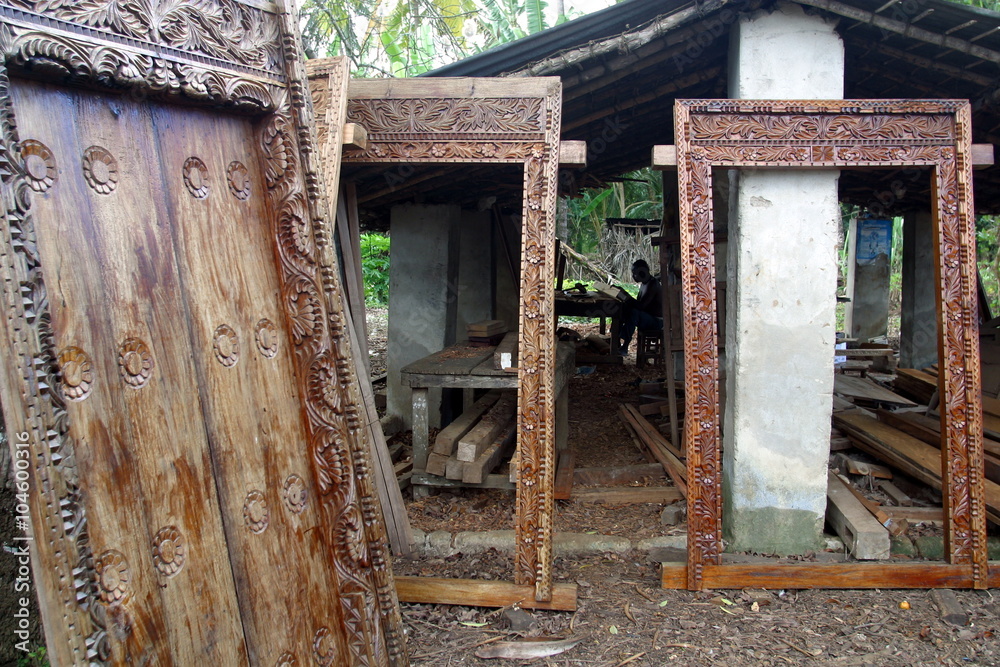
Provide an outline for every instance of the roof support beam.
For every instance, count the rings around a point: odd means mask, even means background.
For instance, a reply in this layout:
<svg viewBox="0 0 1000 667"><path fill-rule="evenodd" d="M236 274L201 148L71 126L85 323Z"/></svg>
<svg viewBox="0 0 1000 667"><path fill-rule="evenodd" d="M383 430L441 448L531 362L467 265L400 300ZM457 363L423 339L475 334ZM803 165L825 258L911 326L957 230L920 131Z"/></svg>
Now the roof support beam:
<svg viewBox="0 0 1000 667"><path fill-rule="evenodd" d="M877 44L864 44L874 51L894 59L898 59L921 68L933 70L954 78L966 80L981 86L992 87L997 79L978 74L933 60L902 51L885 45L876 43Z"/></svg>
<svg viewBox="0 0 1000 667"><path fill-rule="evenodd" d="M913 39L968 54L979 59L1000 63L1000 53L974 44L966 40L940 34L913 26L912 24L877 15L872 12L833 0L796 0L801 4L807 5L852 19L859 22L869 24L881 29L903 35Z"/></svg>

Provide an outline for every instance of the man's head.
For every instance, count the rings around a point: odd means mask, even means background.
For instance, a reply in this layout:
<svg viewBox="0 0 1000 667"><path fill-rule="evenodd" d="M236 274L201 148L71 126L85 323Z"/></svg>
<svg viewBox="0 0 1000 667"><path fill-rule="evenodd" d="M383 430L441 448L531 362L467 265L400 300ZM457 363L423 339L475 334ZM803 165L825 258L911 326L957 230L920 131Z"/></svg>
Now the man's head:
<svg viewBox="0 0 1000 667"><path fill-rule="evenodd" d="M644 259L639 259L634 262L631 267L632 277L635 282L645 283L649 281L651 277L650 269L648 264Z"/></svg>

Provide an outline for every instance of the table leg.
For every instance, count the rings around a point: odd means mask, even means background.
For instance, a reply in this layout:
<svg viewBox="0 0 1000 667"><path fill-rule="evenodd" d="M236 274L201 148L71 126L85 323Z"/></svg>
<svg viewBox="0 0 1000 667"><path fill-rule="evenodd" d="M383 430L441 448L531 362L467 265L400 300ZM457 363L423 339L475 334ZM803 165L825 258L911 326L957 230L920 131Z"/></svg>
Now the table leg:
<svg viewBox="0 0 1000 667"><path fill-rule="evenodd" d="M567 382L560 391L557 396L555 408L556 412L555 418L556 440L556 447L557 451L563 451L567 449L568 442L569 410L569 388Z"/></svg>
<svg viewBox="0 0 1000 667"><path fill-rule="evenodd" d="M611 355L618 355L620 350L620 334L621 320L620 316L612 316L611 321L611 338L610 342L611 350Z"/></svg>
<svg viewBox="0 0 1000 667"><path fill-rule="evenodd" d="M475 388L463 388L463 412L467 411L472 406L474 401Z"/></svg>
<svg viewBox="0 0 1000 667"><path fill-rule="evenodd" d="M425 472L428 453L429 443L428 389L424 387L413 387L411 391L412 403L412 434L413 472ZM426 497L429 493L429 488L422 485L413 485L414 498Z"/></svg>
<svg viewBox="0 0 1000 667"><path fill-rule="evenodd" d="M600 326L600 330L599 328L600 334L602 336L606 334L606 318L602 316L602 317L599 318Z"/></svg>

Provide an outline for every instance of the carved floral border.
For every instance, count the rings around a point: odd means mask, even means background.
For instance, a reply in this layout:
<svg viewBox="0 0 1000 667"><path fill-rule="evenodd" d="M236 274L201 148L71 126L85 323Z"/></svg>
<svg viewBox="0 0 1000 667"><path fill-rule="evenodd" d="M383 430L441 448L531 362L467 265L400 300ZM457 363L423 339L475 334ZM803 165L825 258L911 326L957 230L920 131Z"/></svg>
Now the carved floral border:
<svg viewBox="0 0 1000 667"><path fill-rule="evenodd" d="M345 150L344 163L479 163L520 164L524 165L521 294L519 328L518 455L515 532L515 584L534 584L538 601L552 599L552 532L555 465L555 380L554 295L550 285L554 270L555 217L562 88L554 78L544 97L517 93L518 82L508 79L509 95L474 98L443 96L413 97L349 98L347 120L365 127L368 134L368 148Z"/></svg>
<svg viewBox="0 0 1000 667"><path fill-rule="evenodd" d="M936 207L936 245L940 271L941 367L939 378L946 449L943 479L949 516L947 538L949 563L970 565L975 586L985 588L988 574L986 543L980 367L976 298L975 229L972 198L971 113L968 101L859 100L833 101L678 100L675 105L675 133L677 149L684 327L685 383L688 394L685 439L689 485L688 502L688 588L701 589L705 566L721 564L722 520L719 394L711 168L853 168L921 165L932 167Z"/></svg>
<svg viewBox="0 0 1000 667"><path fill-rule="evenodd" d="M8 67L71 85L120 89L142 98L182 95L199 104L257 112L275 242L281 262L283 299L292 329L299 383L308 421L313 468L328 520L322 528L333 551L350 665L404 665L408 662L389 563L387 541L359 421L357 385L339 306L341 293L326 223L325 189L318 170L312 119L295 15L279 2L277 15L230 0L79 3L66 0L0 0L0 43L5 59L0 69L0 183L7 223L0 227L0 292L5 314L3 329L14 350L3 385L9 429L30 433L32 506L37 562L46 564L38 578L47 627L65 629L49 639L53 659L70 664L105 664L111 656L105 606L97 603L97 574L87 532L87 520L65 405L57 390L58 376L43 269L37 252L28 181L20 153L17 126L9 92ZM186 20L185 29L171 33L162 22L169 11ZM144 32L155 49L145 49L129 31ZM303 236L315 239L315 248L294 243ZM161 21L157 26L141 26L146 19Z"/></svg>

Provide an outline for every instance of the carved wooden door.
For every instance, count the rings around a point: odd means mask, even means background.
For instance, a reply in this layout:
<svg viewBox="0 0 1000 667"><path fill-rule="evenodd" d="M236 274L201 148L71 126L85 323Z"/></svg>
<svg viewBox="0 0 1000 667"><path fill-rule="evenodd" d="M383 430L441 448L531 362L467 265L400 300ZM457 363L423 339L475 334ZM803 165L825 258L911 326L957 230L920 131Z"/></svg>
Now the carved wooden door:
<svg viewBox="0 0 1000 667"><path fill-rule="evenodd" d="M95 64L109 63L135 79L131 96L72 88L16 76L46 63L56 74L113 75L82 68L79 53L65 54L65 35L48 35L33 15L0 6L16 37L6 47L16 75L4 79L5 198L9 221L4 230L5 333L17 354L5 367L2 396L7 424L30 440L35 575L51 654L58 663L387 665L406 663L378 508L367 466L349 349L342 337L338 286L326 239L322 188L311 187L309 112L303 101L301 64L277 58L292 18L232 2L190 4L187 29L245 52L256 20L265 62L275 68L270 90L249 80L231 87L226 98L256 113L240 115L147 99L151 89L127 66L147 65L150 80L162 64L130 53L95 34L73 3L22 3L84 36ZM206 62L200 40L186 40L193 54L173 53L172 58ZM133 24L108 22L108 34L136 28ZM164 41L171 38L173 24L157 26ZM160 18L180 5L162 2Z"/></svg>

